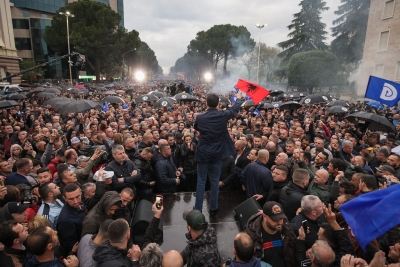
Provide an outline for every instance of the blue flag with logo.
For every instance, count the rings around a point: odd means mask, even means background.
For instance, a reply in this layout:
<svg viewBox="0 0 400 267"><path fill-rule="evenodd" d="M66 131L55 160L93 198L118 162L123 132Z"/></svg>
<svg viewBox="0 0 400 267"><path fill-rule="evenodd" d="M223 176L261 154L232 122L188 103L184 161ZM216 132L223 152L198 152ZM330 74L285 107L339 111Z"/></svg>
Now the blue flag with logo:
<svg viewBox="0 0 400 267"><path fill-rule="evenodd" d="M255 115L260 115L261 114L259 110L258 109L254 109L256 110L252 111L252 114Z"/></svg>
<svg viewBox="0 0 400 267"><path fill-rule="evenodd" d="M109 109L108 103L106 101L103 105L103 107L102 111L105 112Z"/></svg>
<svg viewBox="0 0 400 267"><path fill-rule="evenodd" d="M350 227L358 241L362 249L365 251L366 246L374 239L386 233L386 232L400 223L400 207L399 203L400 193L400 184L397 184L384 189L363 194L347 202L340 206L341 213Z"/></svg>
<svg viewBox="0 0 400 267"><path fill-rule="evenodd" d="M369 81L365 95L365 98L376 100L381 103L390 106L394 106L400 99L400 84L387 80L373 76L370 76Z"/></svg>

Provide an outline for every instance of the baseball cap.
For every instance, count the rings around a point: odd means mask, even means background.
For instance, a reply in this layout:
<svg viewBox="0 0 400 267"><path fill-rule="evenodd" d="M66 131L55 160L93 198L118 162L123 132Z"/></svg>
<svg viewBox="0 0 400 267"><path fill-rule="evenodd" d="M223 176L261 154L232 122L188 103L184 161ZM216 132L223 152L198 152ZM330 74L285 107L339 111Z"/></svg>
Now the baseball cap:
<svg viewBox="0 0 400 267"><path fill-rule="evenodd" d="M366 149L370 151L371 150L372 150L374 149L367 144L362 144L360 147L360 149Z"/></svg>
<svg viewBox="0 0 400 267"><path fill-rule="evenodd" d="M388 165L381 165L378 167L376 167L376 170L379 172L390 172L391 174L395 174L395 171L393 167Z"/></svg>
<svg viewBox="0 0 400 267"><path fill-rule="evenodd" d="M114 176L114 171L104 171L103 178L103 180L111 178ZM98 180L99 172L98 170L93 176L93 179L97 181Z"/></svg>
<svg viewBox="0 0 400 267"><path fill-rule="evenodd" d="M71 140L71 144L76 144L81 142L79 138L75 137L74 136Z"/></svg>
<svg viewBox="0 0 400 267"><path fill-rule="evenodd" d="M82 156L84 155L80 156L79 156L76 161L77 165L81 164L80 163L88 161L90 158L86 156Z"/></svg>
<svg viewBox="0 0 400 267"><path fill-rule="evenodd" d="M82 143L88 145L90 142L88 138L86 137L82 137L81 139Z"/></svg>
<svg viewBox="0 0 400 267"><path fill-rule="evenodd" d="M192 229L197 230L201 230L206 228L207 224L207 223L205 220L205 216L198 210L194 209L190 211L184 211L183 215L183 219L187 221L187 223Z"/></svg>
<svg viewBox="0 0 400 267"><path fill-rule="evenodd" d="M21 213L25 211L29 206L27 205L23 205L17 202L9 202L8 205L8 209L11 214L14 213Z"/></svg>
<svg viewBox="0 0 400 267"><path fill-rule="evenodd" d="M272 220L276 222L282 219L287 219L286 215L283 212L282 207L278 202L270 201L268 202L266 202L263 207L263 213L269 217Z"/></svg>

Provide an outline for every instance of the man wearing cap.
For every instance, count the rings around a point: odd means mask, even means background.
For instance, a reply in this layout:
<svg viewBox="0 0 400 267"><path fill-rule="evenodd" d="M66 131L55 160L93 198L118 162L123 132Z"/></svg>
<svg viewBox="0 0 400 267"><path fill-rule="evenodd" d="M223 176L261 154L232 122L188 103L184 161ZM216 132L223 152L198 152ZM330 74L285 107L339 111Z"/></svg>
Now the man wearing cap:
<svg viewBox="0 0 400 267"><path fill-rule="evenodd" d="M64 204L57 198L61 195L60 188L56 184L48 182L44 184L39 187L39 193L42 199L42 204L39 209L37 214L43 216L50 221L52 229L56 229L57 220L60 213Z"/></svg>
<svg viewBox="0 0 400 267"><path fill-rule="evenodd" d="M221 262L221 258L218 250L217 241L217 237L215 229L211 225L206 222L205 217L199 210L193 209L194 210L184 212L182 217L186 220L189 233L186 234L186 238L188 239L188 244L181 254L185 264L189 267L215 267L220 266Z"/></svg>
<svg viewBox="0 0 400 267"><path fill-rule="evenodd" d="M100 160L99 160L103 152L101 148L99 147L98 147L90 158L82 155L78 157L76 161L77 167L75 171L74 172L76 175L77 180L80 184L84 184L84 183L93 181L93 175L92 168L98 164Z"/></svg>
<svg viewBox="0 0 400 267"><path fill-rule="evenodd" d="M27 215L26 210L28 207L27 205L23 205L17 202L10 202L6 204L5 204L0 211L0 223L1 223L8 220L14 220L19 223L26 223L27 219Z"/></svg>
<svg viewBox="0 0 400 267"><path fill-rule="evenodd" d="M360 154L367 162L371 162L374 157L374 153L371 151L373 151L373 147L371 147L367 144L363 144L359 147L360 149Z"/></svg>
<svg viewBox="0 0 400 267"><path fill-rule="evenodd" d="M81 146L81 140L77 137L73 137L71 140L71 147L78 153L79 150Z"/></svg>
<svg viewBox="0 0 400 267"><path fill-rule="evenodd" d="M282 207L278 202L270 201L264 204L262 213L254 215L248 220L245 232L252 238L255 244L256 252L256 257L260 258L263 261L275 267L295 267L295 247L296 237L293 231L288 224L287 219L282 209Z"/></svg>

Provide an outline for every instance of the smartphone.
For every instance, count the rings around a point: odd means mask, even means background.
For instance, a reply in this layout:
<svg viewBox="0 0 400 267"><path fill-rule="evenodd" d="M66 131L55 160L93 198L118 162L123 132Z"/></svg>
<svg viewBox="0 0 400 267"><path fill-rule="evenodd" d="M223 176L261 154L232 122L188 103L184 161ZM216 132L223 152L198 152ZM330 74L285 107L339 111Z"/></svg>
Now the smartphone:
<svg viewBox="0 0 400 267"><path fill-rule="evenodd" d="M307 226L308 228L307 224L307 220L303 220L305 221L302 221L302 225L305 235L307 232Z"/></svg>
<svg viewBox="0 0 400 267"><path fill-rule="evenodd" d="M161 195L156 195L156 207L159 211L162 207L163 205L163 196Z"/></svg>
<svg viewBox="0 0 400 267"><path fill-rule="evenodd" d="M4 180L0 180L0 186L4 186Z"/></svg>

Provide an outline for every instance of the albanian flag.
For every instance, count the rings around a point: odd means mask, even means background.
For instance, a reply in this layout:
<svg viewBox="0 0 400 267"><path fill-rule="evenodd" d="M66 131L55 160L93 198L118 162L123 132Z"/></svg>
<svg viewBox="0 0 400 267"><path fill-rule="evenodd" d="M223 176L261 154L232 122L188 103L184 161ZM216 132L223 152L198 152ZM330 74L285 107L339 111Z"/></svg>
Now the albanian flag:
<svg viewBox="0 0 400 267"><path fill-rule="evenodd" d="M236 85L235 84L235 88L247 94L253 101L256 105L260 102L267 96L271 93L270 92L259 85L245 80L239 79Z"/></svg>

